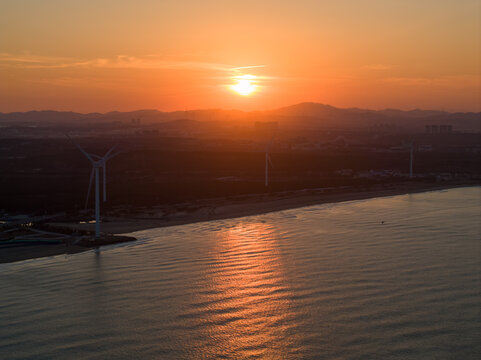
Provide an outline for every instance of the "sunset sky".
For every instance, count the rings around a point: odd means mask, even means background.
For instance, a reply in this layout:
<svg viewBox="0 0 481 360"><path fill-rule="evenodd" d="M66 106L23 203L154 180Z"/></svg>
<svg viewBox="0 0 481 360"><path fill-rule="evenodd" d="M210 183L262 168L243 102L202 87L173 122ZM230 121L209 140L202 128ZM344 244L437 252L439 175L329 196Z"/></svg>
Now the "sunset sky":
<svg viewBox="0 0 481 360"><path fill-rule="evenodd" d="M454 111L481 111L481 0L343 0L335 1L313 0L244 0L240 1L218 0L81 0L1 0L0 25L0 112L53 109L84 112L145 109L174 110L217 108L248 110L270 109L306 101L313 101L340 107L385 108L424 108Z"/></svg>

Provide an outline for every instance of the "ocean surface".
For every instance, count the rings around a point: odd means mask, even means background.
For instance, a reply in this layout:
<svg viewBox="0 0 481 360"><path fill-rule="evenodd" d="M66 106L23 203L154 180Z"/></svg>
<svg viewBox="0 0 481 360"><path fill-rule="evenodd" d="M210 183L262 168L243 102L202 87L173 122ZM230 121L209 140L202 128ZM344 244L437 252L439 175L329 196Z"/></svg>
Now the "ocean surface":
<svg viewBox="0 0 481 360"><path fill-rule="evenodd" d="M135 232L138 243L104 248L98 253L94 251L0 265L0 359L240 359L255 358L278 359L481 359L481 187L473 187L313 206L261 215Z"/></svg>

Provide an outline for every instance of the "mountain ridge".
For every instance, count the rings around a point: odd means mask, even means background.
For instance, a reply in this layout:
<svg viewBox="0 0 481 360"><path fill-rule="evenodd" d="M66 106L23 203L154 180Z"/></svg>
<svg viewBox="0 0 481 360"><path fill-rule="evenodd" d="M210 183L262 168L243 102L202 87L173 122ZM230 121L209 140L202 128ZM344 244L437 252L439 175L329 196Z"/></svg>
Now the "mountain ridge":
<svg viewBox="0 0 481 360"><path fill-rule="evenodd" d="M411 110L389 109L377 110L354 108L338 108L330 105L312 102L304 102L271 110L255 111L250 111L215 109L204 109L166 112L154 109L144 109L124 112L120 111L83 113L68 111L42 110L35 110L24 112L0 113L0 122L13 126L29 124L44 125L60 125L89 124L115 122L138 124L150 124L166 122L182 119L188 119L203 122L221 121L227 123L231 121L245 122L268 121L275 121L284 126L319 129L324 126L335 127L365 127L389 124L399 126L415 127L419 128L425 125L434 124L440 125L447 124L455 125L457 129L469 131L481 131L481 112L450 112L439 110L431 110L415 109Z"/></svg>
<svg viewBox="0 0 481 360"><path fill-rule="evenodd" d="M306 110L307 107L332 111L346 111L380 113L393 113L412 114L418 116L422 114L481 114L481 112L469 111L464 112L460 111L450 111L430 109L420 109L418 108L407 110L392 108L386 108L377 110L364 108L352 107L345 108L341 107L337 107L327 104L312 102L302 102L296 104L284 106L275 109L247 111L235 109L209 108L201 109L164 111L157 109L140 109L128 111L120 111L116 110L105 112L89 112L85 113L72 111L45 109L47 110L34 110L10 112L0 112L0 116L8 115L13 116L17 114L34 114L53 113L68 114L86 116L101 116L119 114L150 113L170 114L171 113L182 113L203 112L207 111L216 112L220 111L225 112L260 113L283 112L296 110L301 112Z"/></svg>

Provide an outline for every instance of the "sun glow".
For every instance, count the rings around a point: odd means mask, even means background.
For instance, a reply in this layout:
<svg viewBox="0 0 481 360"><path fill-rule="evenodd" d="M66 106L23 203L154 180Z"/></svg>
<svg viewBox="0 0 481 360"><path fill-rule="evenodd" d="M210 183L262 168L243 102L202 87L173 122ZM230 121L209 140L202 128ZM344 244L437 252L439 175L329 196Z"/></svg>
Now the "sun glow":
<svg viewBox="0 0 481 360"><path fill-rule="evenodd" d="M255 84L256 77L253 75L239 75L232 78L236 81L236 84L230 85L230 89L239 94L239 95L246 96L250 95L255 91L256 91L258 87L259 86Z"/></svg>

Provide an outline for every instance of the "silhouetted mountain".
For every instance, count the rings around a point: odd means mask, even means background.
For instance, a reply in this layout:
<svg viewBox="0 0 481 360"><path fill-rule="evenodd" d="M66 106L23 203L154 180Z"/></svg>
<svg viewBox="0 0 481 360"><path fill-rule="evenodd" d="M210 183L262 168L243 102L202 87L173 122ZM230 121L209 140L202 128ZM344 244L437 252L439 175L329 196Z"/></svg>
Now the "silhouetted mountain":
<svg viewBox="0 0 481 360"><path fill-rule="evenodd" d="M301 103L285 107L270 111L271 113L275 113L279 115L288 116L299 116L316 117L328 115L337 116L345 110L322 104L318 103L307 102L305 103Z"/></svg>
<svg viewBox="0 0 481 360"><path fill-rule="evenodd" d="M378 111L380 113L384 115L386 115L390 117L402 117L407 118L405 117L414 118L424 118L434 116L448 115L449 113L444 111L430 110L423 110L417 109L413 110L405 111L394 109L387 109Z"/></svg>
<svg viewBox="0 0 481 360"><path fill-rule="evenodd" d="M317 103L313 103L307 102L281 108L273 111L279 115L292 116L324 117L329 116L335 118L352 117L356 117L360 115L367 115L380 118L425 118L433 116L449 115L450 113L442 111L432 110L422 110L418 109L406 111L395 109L373 110L354 108L338 108L328 105Z"/></svg>
<svg viewBox="0 0 481 360"><path fill-rule="evenodd" d="M265 115L269 114L276 118L279 122L291 126L310 128L316 129L322 127L332 128L336 127L363 128L381 125L391 125L403 128L422 130L425 125L444 125L448 124L453 125L454 129L460 131L481 131L481 113L451 113L443 111L431 110L421 110L417 109L408 111L392 109L380 110L370 110L354 108L349 108L343 109L317 103L302 103L266 112L264 112Z"/></svg>
<svg viewBox="0 0 481 360"><path fill-rule="evenodd" d="M73 112L47 110L43 111L16 112L12 113L0 113L0 122L19 123L32 123L55 124L61 123L68 124L84 120L104 122L119 121L137 119L161 120L164 113L160 112L157 110L141 110L129 112L119 112L117 111L105 113L89 113L85 114Z"/></svg>
<svg viewBox="0 0 481 360"><path fill-rule="evenodd" d="M248 112L233 110L212 109L168 112L163 112L156 110L142 110L127 112L90 113L86 114L72 112L50 111L37 111L6 113L0 113L0 122L6 125L14 126L23 125L86 125L96 123L105 123L120 122L124 124L156 124L175 120L184 119L184 124L180 123L170 124L174 127L186 126L191 128L197 126L185 121L190 120L198 122L218 122L227 123L231 122L246 123L252 123L258 121L277 121L281 127L312 129L340 128L357 129L388 125L408 129L422 130L424 126L434 124L438 125L449 124L453 125L455 131L481 131L481 113L452 113L434 110L414 110L406 111L393 109L377 110L372 110L353 108L338 108L323 104L308 102L266 111L258 111Z"/></svg>
<svg viewBox="0 0 481 360"><path fill-rule="evenodd" d="M72 112L55 111L51 110L47 110L45 111L34 111L22 112L4 113L0 113L0 121L25 122L49 122L68 121L72 121L79 120L87 118L92 118L96 116L101 116L102 114L98 113L84 114Z"/></svg>

